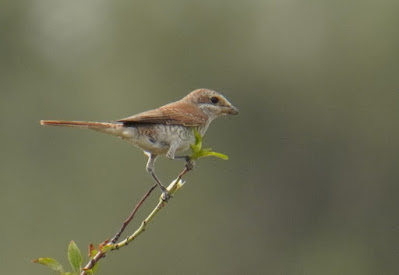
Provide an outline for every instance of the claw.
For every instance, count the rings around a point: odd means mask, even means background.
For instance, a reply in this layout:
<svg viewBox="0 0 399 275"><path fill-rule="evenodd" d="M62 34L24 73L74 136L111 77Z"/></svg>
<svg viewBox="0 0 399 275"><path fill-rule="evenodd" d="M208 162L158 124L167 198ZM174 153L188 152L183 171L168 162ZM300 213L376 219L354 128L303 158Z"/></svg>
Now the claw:
<svg viewBox="0 0 399 275"><path fill-rule="evenodd" d="M171 197L172 199L172 197L166 189L164 190L162 190L162 194L161 199L165 202L167 202Z"/></svg>
<svg viewBox="0 0 399 275"><path fill-rule="evenodd" d="M189 171L193 169L194 167L194 161L190 158L192 157L186 156L185 158L186 164L186 166L185 164L187 170Z"/></svg>

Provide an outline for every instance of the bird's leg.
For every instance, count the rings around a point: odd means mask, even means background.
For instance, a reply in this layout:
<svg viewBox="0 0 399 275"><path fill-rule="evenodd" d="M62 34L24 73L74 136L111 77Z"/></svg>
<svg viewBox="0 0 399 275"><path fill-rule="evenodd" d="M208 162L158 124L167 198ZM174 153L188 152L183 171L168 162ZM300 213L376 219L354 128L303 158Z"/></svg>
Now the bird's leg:
<svg viewBox="0 0 399 275"><path fill-rule="evenodd" d="M184 159L186 162L186 168L188 171L193 169L194 164L190 156L175 156L176 150L178 148L179 144L177 142L175 143L171 143L171 144L168 151L166 155L167 158L172 159Z"/></svg>
<svg viewBox="0 0 399 275"><path fill-rule="evenodd" d="M155 174L154 169L154 163L157 157L158 156L150 153L145 152L147 153L146 154L149 158L146 167L147 172L153 177L159 187L162 191L163 195L162 196L162 200L167 201L169 200L171 196L169 194L166 188L162 185L160 181Z"/></svg>

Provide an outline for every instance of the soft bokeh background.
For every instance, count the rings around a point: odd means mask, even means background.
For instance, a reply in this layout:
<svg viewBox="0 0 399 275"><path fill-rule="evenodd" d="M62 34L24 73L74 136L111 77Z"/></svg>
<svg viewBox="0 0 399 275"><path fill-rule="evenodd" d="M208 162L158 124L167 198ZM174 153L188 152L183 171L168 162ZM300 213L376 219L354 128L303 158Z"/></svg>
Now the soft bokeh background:
<svg viewBox="0 0 399 275"><path fill-rule="evenodd" d="M67 128L46 128L39 126L39 119L114 120L177 100L195 88L206 87L220 91L242 111L238 117L224 118L215 121L206 136L205 144L230 156L230 160L205 159L200 161L196 170L186 177L187 185L172 200L168 207L133 245L111 254L101 262L100 274L399 274L399 133L398 129L399 101L399 1L255 1L173 1L37 0L2 2L0 10L0 61L1 181L0 204L2 246L0 260L1 274L52 274L44 267L29 263L32 258L49 256L59 259L66 265L66 246L73 239L85 253L88 243L98 243L111 236L152 182L144 169L146 158L140 151L118 139L94 132ZM182 168L182 163L162 159L157 164L158 174L165 183L171 181ZM132 231L158 198L154 195L127 232Z"/></svg>

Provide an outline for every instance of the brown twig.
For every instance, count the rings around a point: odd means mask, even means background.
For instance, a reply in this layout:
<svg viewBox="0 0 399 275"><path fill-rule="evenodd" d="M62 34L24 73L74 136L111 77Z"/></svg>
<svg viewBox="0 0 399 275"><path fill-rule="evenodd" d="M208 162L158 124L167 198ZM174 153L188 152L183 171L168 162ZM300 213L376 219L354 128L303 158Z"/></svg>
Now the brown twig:
<svg viewBox="0 0 399 275"><path fill-rule="evenodd" d="M177 179L177 181L180 181L185 174L189 171L192 170L192 167L190 167L186 166L184 170L180 173Z"/></svg>
<svg viewBox="0 0 399 275"><path fill-rule="evenodd" d="M134 216L144 202L149 196L154 189L155 189L157 185L153 185L142 198L139 202L135 207L129 216L123 223L120 229L111 240L109 243L115 244L118 240L123 232L127 226L131 221L134 217Z"/></svg>
<svg viewBox="0 0 399 275"><path fill-rule="evenodd" d="M111 243L114 244L116 243L127 226L131 221L134 217L134 216L145 201L156 187L158 185L153 185L147 192L136 205L132 212L131 212L129 216L123 223L120 229L111 240L106 243L107 244ZM97 262L102 258L104 258L106 253L101 251L98 251L96 255L91 259L83 269L81 273L81 275L87 275L86 270L88 270L92 269Z"/></svg>
<svg viewBox="0 0 399 275"><path fill-rule="evenodd" d="M88 263L83 269L81 272L81 275L87 275L86 270L88 270L92 269L97 262L102 258L105 257L105 253L99 251Z"/></svg>
<svg viewBox="0 0 399 275"><path fill-rule="evenodd" d="M140 208L144 202L149 196L151 193L156 187L156 185L153 185L147 192L138 203L130 214L128 218L124 221L120 229L110 241L104 243L104 245L110 244L114 244L116 243L127 226L131 221L136 213ZM103 252L101 250L96 253L96 254L86 265L82 270L80 275L87 275L89 274L85 271L92 269L99 260L105 257L107 251ZM188 171L192 170L192 166L186 165L184 170L181 172L175 182L179 182L182 178Z"/></svg>

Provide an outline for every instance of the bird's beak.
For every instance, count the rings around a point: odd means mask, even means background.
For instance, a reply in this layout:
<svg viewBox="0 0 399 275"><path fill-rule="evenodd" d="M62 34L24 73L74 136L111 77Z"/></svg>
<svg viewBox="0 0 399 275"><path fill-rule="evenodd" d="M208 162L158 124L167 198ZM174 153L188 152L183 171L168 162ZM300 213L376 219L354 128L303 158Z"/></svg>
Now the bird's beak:
<svg viewBox="0 0 399 275"><path fill-rule="evenodd" d="M232 105L228 107L226 107L226 109L224 111L225 114L234 115L235 115L239 114L239 110L235 107Z"/></svg>

